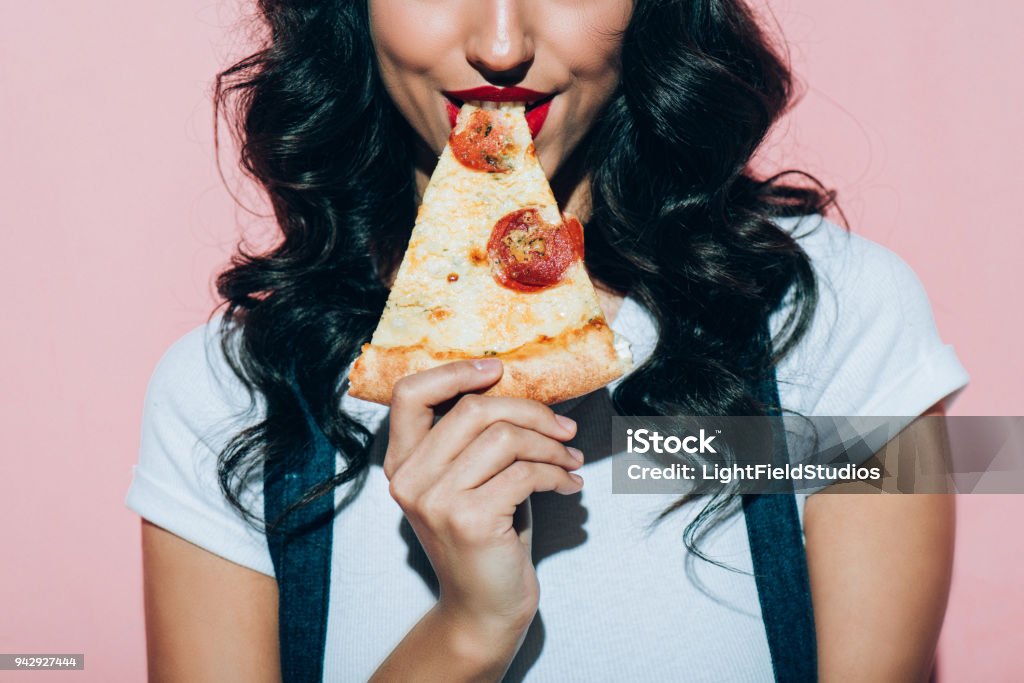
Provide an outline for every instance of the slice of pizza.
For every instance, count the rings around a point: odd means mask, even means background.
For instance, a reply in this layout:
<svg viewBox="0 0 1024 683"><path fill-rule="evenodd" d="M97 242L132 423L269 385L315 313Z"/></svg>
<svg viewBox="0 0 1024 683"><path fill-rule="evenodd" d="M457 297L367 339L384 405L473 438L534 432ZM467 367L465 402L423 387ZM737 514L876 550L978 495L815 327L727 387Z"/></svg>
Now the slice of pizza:
<svg viewBox="0 0 1024 683"><path fill-rule="evenodd" d="M633 364L628 343L610 329L583 263L583 230L578 218L561 213L538 159L522 105L501 104L491 109L465 103L425 191L408 246L377 328L350 371L350 396L389 405L393 386L403 376L458 359L496 357L503 361L503 377L484 394L524 397L551 404L586 394L621 376Z"/></svg>

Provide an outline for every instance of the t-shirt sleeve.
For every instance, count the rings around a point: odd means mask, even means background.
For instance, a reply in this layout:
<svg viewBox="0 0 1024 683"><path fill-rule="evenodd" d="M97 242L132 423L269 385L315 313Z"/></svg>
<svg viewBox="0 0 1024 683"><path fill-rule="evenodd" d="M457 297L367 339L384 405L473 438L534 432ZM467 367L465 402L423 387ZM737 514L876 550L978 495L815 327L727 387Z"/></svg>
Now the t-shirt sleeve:
<svg viewBox="0 0 1024 683"><path fill-rule="evenodd" d="M807 415L834 416L918 416L943 397L948 408L970 380L951 345L941 340L928 296L918 276L904 260L889 249L817 217L794 225L794 234L811 259L819 289L819 301L810 330L788 359L779 365L779 381L789 383L795 405L783 406Z"/></svg>
<svg viewBox="0 0 1024 683"><path fill-rule="evenodd" d="M145 519L223 558L271 576L274 572L264 534L253 527L226 500L219 488L216 456L233 435L253 422L260 405L250 406L248 396L224 359L217 334L218 319L193 330L175 342L162 356L150 378L145 396L138 463L133 468L133 478L124 504ZM243 492L242 503L258 517L262 517L262 488L251 485Z"/></svg>
<svg viewBox="0 0 1024 683"><path fill-rule="evenodd" d="M950 344L942 341L934 319L931 302L918 276L902 258L890 250L817 216L779 221L784 229L789 229L810 257L818 285L819 300L809 331L789 356L780 363L777 373L784 408L809 416L889 417L890 433L896 433L942 398L948 409L971 379ZM805 501L813 491L796 493L798 512L802 525ZM773 319L773 333L778 333L783 318ZM882 446L883 437L867 450Z"/></svg>

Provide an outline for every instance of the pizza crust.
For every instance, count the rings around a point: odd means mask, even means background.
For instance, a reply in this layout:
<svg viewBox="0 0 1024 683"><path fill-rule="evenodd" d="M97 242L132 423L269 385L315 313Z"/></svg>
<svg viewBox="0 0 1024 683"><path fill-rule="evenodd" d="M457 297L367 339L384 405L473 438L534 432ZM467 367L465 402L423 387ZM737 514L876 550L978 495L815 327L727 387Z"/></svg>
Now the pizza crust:
<svg viewBox="0 0 1024 683"><path fill-rule="evenodd" d="M557 338L544 338L492 356L501 360L504 368L501 379L481 394L491 396L511 396L528 398L550 405L583 395L600 388L621 376L631 367L630 354L623 344L614 344L612 332L603 319L595 319L580 329L568 330ZM365 344L349 375L351 396L389 406L395 383L404 376L457 360L480 357L448 351L433 351L421 345L386 348Z"/></svg>

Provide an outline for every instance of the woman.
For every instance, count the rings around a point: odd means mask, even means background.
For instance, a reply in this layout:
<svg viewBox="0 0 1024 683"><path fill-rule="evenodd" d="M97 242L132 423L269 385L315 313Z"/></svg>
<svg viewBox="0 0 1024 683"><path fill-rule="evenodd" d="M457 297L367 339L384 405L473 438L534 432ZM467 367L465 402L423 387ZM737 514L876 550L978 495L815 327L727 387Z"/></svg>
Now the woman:
<svg viewBox="0 0 1024 683"><path fill-rule="evenodd" d="M334 522L323 680L771 680L773 672L743 521L735 500L713 499L675 505L671 496L611 496L610 454L593 445L611 414L764 414L750 382L775 371L782 408L807 415L942 415L943 400L968 382L953 352L938 339L926 295L911 270L893 253L814 217L831 206L833 194L755 178L747 162L790 99L790 75L740 0L383 0L292 3L260 2L269 31L265 48L220 75L217 104L236 96L243 164L271 198L284 239L267 254L240 253L218 282L226 313L178 341L159 364L149 387L141 457L127 503L142 515L149 657L152 680L281 680L276 581L261 522L261 472L278 472L308 451L311 423L343 457L337 476L306 493L305 505L332 495L340 508ZM344 396L346 371L377 323L427 180L450 131L448 92L483 86L531 88L553 98L534 142L560 204L586 224L587 263L610 325L631 342L638 368L606 389L553 408L525 400L472 396L499 378L502 364L459 361L403 379L390 410ZM951 496L814 496L800 502L817 642L817 668L823 680L925 680L945 609L952 552L953 504ZM529 534L512 512L527 499L533 511ZM753 345L766 320L773 335L773 350Z"/></svg>

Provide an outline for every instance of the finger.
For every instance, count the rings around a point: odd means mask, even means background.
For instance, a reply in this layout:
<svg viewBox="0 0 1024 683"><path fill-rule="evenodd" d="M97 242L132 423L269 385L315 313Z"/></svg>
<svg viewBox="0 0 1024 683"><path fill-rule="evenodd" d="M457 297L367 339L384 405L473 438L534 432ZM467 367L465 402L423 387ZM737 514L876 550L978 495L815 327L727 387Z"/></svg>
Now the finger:
<svg viewBox="0 0 1024 683"><path fill-rule="evenodd" d="M571 439L576 434L576 423L569 418L555 414L549 407L537 401L521 398L482 396L470 394L462 397L450 412L440 419L417 446L416 469L416 478L431 483L442 476L444 470L466 447L491 425L502 422L518 427L536 431L549 438L564 441Z"/></svg>
<svg viewBox="0 0 1024 683"><path fill-rule="evenodd" d="M477 504L497 515L506 516L511 519L517 506L527 499L531 493L546 491L555 491L562 494L570 494L579 492L583 485L583 478L576 474L568 472L559 466L542 463L517 461L471 492Z"/></svg>
<svg viewBox="0 0 1024 683"><path fill-rule="evenodd" d="M462 393L484 388L493 384L500 378L503 371L502 363L497 359L478 359L453 362L405 376L396 383L392 393L388 450L384 465L385 474L390 478L417 445L421 443L433 425L434 407Z"/></svg>
<svg viewBox="0 0 1024 683"><path fill-rule="evenodd" d="M497 422L488 427L457 456L444 475L453 490L464 491L480 486L517 461L545 463L558 466L568 471L578 469L582 464L583 455L578 449L566 447L563 443L530 429L524 429L505 422Z"/></svg>

